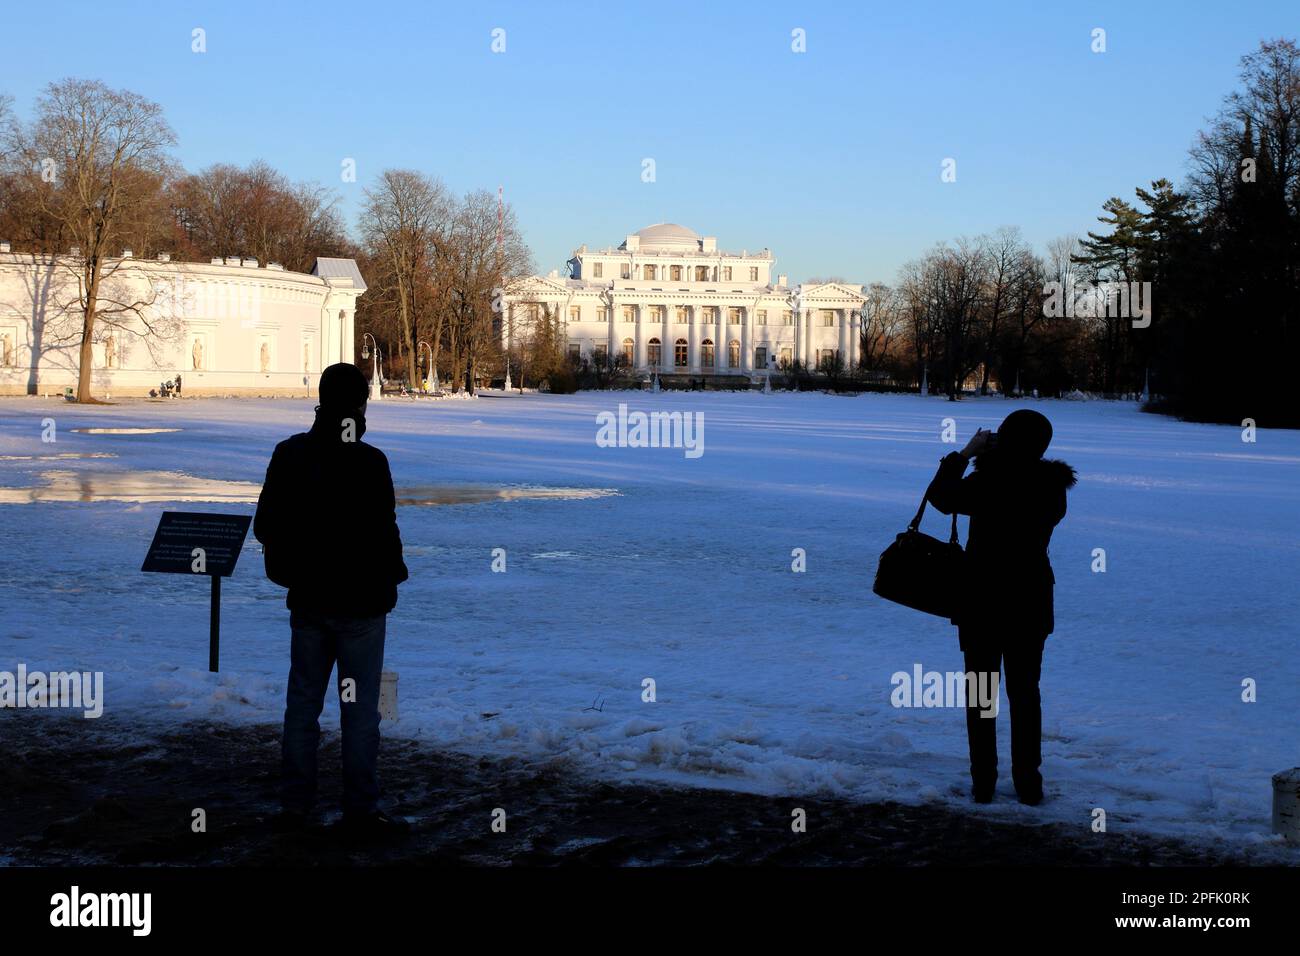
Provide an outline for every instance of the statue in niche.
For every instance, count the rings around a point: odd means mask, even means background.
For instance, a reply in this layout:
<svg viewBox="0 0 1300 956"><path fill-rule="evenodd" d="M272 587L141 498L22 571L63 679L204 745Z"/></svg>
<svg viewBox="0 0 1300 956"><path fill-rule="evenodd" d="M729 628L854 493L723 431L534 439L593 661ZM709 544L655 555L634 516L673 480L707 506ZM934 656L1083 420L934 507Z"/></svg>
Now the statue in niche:
<svg viewBox="0 0 1300 956"><path fill-rule="evenodd" d="M260 346L259 355L260 365L260 369L263 374L269 372L270 360L270 354L269 343L263 341Z"/></svg>
<svg viewBox="0 0 1300 956"><path fill-rule="evenodd" d="M203 340L200 338L195 338L192 347L192 369L200 371L204 369L204 353Z"/></svg>

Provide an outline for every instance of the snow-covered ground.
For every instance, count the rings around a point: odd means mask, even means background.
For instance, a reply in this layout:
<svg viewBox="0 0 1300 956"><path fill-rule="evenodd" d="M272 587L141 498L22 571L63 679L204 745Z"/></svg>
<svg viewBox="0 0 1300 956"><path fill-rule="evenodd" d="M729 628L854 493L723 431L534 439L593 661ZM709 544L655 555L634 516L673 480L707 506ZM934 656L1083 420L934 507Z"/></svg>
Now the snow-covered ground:
<svg viewBox="0 0 1300 956"><path fill-rule="evenodd" d="M1016 407L997 398L948 403L912 396L590 393L567 397L485 395L476 401L372 404L367 438L388 452L400 496L470 503L403 506L398 514L411 575L389 624L387 667L400 673L401 722L387 729L460 751L567 762L580 772L778 793L824 792L866 799L966 801L966 743L960 710L893 708L891 675L898 671L962 669L954 630L943 621L885 603L870 593L877 555L905 525L943 452L942 419L955 417L960 442ZM1011 801L1005 716L999 721L1003 776L993 813L1091 824L1093 808L1106 809L1110 830L1138 829L1251 843L1269 842L1270 774L1300 764L1300 431L1261 431L1252 445L1235 428L1178 423L1116 403L1034 402L1057 426L1052 454L1076 465L1081 477L1051 547L1057 583L1057 631L1049 640L1043 671L1045 776L1050 802L1032 811ZM0 400L0 607L0 669L105 670L108 713L146 721L278 721L287 664L288 630L282 591L265 580L251 535L235 576L224 583L222 673L207 673L207 582L138 571L162 507L249 513L272 446L312 418L307 401L193 400L83 408L41 399ZM598 448L596 416L623 401L634 409L703 412L705 454L689 459L681 449ZM616 489L612 496L495 498L465 485ZM73 432L84 427L180 429L140 434ZM492 549L506 548L508 572L491 572ZM41 419L56 420L57 442L41 443ZM1244 679L1258 682L1258 703L1242 702ZM794 548L807 551L807 572L791 572ZM642 679L656 681L657 702L642 702ZM1107 572L1092 572L1095 548L1105 548ZM925 528L942 535L945 520L931 510ZM0 719L50 719L48 714L6 712Z"/></svg>

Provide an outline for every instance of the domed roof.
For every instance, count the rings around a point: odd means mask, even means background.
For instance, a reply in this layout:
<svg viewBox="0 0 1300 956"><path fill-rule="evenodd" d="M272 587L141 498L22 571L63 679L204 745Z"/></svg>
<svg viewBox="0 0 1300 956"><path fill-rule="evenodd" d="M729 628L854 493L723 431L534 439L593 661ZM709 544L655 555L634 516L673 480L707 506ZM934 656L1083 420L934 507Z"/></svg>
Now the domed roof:
<svg viewBox="0 0 1300 956"><path fill-rule="evenodd" d="M688 250L695 250L699 248L700 236L692 230L678 224L668 223L659 223L644 228L633 234L639 237L641 249Z"/></svg>

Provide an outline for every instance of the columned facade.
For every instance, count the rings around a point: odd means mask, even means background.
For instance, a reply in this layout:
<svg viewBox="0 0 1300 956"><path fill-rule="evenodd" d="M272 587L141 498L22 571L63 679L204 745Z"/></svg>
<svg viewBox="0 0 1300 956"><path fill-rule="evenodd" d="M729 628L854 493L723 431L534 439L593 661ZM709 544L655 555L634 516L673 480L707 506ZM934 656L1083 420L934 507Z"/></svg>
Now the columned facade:
<svg viewBox="0 0 1300 956"><path fill-rule="evenodd" d="M658 224L629 235L619 247L594 250L581 246L569 262L569 275L534 276L514 282L504 297L505 308L515 310L544 303L561 311L568 350L586 361L596 361L602 351L616 361L630 351L629 371L645 379L653 375L744 378L757 384L766 373L785 369L797 362L810 369L832 355L851 368L859 353L859 316L864 302L861 286L839 283L793 286L785 276L774 274L775 258L770 251L720 252L714 239L672 224Z"/></svg>

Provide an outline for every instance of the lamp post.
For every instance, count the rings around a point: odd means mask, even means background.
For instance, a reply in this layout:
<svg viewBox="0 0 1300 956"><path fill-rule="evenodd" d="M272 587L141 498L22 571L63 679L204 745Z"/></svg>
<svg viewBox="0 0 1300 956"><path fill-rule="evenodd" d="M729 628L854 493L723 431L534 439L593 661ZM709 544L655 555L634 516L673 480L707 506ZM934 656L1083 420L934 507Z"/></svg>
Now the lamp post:
<svg viewBox="0 0 1300 956"><path fill-rule="evenodd" d="M433 362L433 354L431 346L426 342L422 340L417 343L417 351L422 348L428 350L426 381L432 384L432 391L436 391L436 382L434 377Z"/></svg>
<svg viewBox="0 0 1300 956"><path fill-rule="evenodd" d="M368 332L363 332L362 360L371 356L370 349L364 344L367 338L373 343L374 355L373 373L371 383L371 400L377 401L382 399L381 382L379 367L381 353L374 336Z"/></svg>
<svg viewBox="0 0 1300 956"><path fill-rule="evenodd" d="M503 317L505 324L505 335L506 339L505 358L506 367L505 372L504 391L508 393L512 388L510 354L512 343L512 309L508 303L503 307L504 311Z"/></svg>

